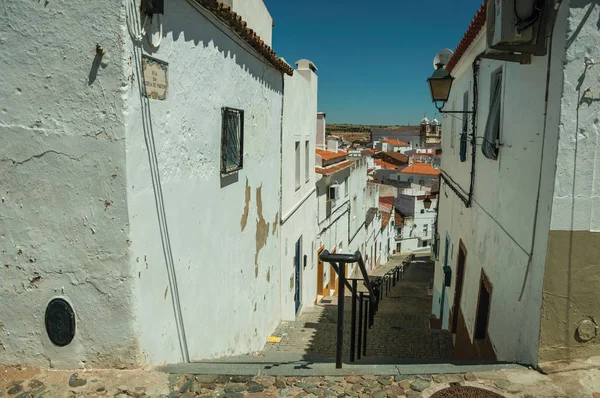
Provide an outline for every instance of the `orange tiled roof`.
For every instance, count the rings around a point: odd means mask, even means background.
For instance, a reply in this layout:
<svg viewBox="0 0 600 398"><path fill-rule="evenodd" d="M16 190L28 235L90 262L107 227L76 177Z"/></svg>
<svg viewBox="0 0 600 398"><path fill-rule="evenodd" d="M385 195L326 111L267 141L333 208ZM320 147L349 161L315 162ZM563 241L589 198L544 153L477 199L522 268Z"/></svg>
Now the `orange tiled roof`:
<svg viewBox="0 0 600 398"><path fill-rule="evenodd" d="M397 166L393 164L386 162L382 160L377 159L374 161L375 165L379 166L383 169L392 170L396 170L397 168Z"/></svg>
<svg viewBox="0 0 600 398"><path fill-rule="evenodd" d="M384 207L390 210L392 209L395 199L395 197L393 196L385 196L379 198L379 204Z"/></svg>
<svg viewBox="0 0 600 398"><path fill-rule="evenodd" d="M293 73L294 69L282 59L277 56L274 50L263 41L252 29L248 28L247 23L242 20L241 16L231 10L230 6L224 4L217 0L195 0L195 2L208 10L219 19L227 25L233 30L245 41L274 66L278 70L291 76Z"/></svg>
<svg viewBox="0 0 600 398"><path fill-rule="evenodd" d="M396 146L404 147L408 147L409 145L408 143L394 139L384 139L383 142Z"/></svg>
<svg viewBox="0 0 600 398"><path fill-rule="evenodd" d="M330 175L342 170L350 166L356 162L356 160L348 160L325 168L317 167L315 168L315 172L322 175Z"/></svg>
<svg viewBox="0 0 600 398"><path fill-rule="evenodd" d="M486 22L487 1L485 1L480 7L463 37L457 46L453 54L445 68L450 73L473 42L483 27Z"/></svg>
<svg viewBox="0 0 600 398"><path fill-rule="evenodd" d="M403 226L404 224L402 215L397 211L396 210L394 220L395 226Z"/></svg>
<svg viewBox="0 0 600 398"><path fill-rule="evenodd" d="M382 218L381 224L382 228L384 228L388 225L391 218L391 214L386 212L381 212Z"/></svg>
<svg viewBox="0 0 600 398"><path fill-rule="evenodd" d="M386 152L380 152L381 156L386 156L395 160L402 163L408 163L409 158L408 157L408 156L398 152L393 152L390 151Z"/></svg>
<svg viewBox="0 0 600 398"><path fill-rule="evenodd" d="M414 163L400 171L401 173L408 174L433 175L440 175L440 169L434 169L430 163Z"/></svg>
<svg viewBox="0 0 600 398"><path fill-rule="evenodd" d="M348 153L342 150L338 150L338 152L337 153L330 151L317 148L316 153L321 156L323 160L330 160L344 157L348 155Z"/></svg>

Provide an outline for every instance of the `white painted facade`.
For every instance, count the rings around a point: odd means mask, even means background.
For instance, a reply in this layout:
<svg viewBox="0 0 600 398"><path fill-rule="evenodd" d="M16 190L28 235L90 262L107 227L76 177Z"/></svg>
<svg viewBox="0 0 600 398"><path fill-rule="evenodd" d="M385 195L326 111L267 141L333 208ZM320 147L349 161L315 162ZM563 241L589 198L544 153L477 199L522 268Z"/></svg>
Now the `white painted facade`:
<svg viewBox="0 0 600 398"><path fill-rule="evenodd" d="M65 368L97 367L133 367L240 354L261 349L281 318L281 160L283 74L209 12L184 0L165 1L161 45L155 49L133 43L126 24L139 7L132 3L120 8L105 0L93 2L43 3L10 2L0 18L0 34L10 45L0 57L4 65L0 93L3 99L0 126L4 142L0 149L0 179L5 182L0 210L5 227L0 238L2 262L2 300L0 338L0 364ZM222 106L244 110L243 168L232 175L220 176ZM53 346L44 329L45 305L54 297L63 297L74 306L77 328L73 342L64 348ZM141 56L149 54L169 63L167 98L163 101L142 98ZM256 28L270 43L270 28L258 22ZM43 62L30 62L40 47L44 46ZM105 54L95 58L98 44ZM313 139L313 130L302 133ZM88 29L97 23L102 29Z"/></svg>
<svg viewBox="0 0 600 398"><path fill-rule="evenodd" d="M295 320L297 313L304 307L312 307L316 294L316 251L319 247L315 241L316 235L317 215L316 211L317 199L315 181L315 151L318 78L315 72L316 68L308 60L297 61L297 70L293 76L285 76L284 85L282 160L281 263L281 315L283 320ZM296 150L300 151L298 164L296 164ZM300 282L299 295L297 298L296 284ZM297 260L299 263L298 280L296 276ZM296 252L297 245L299 249L299 259ZM296 181L297 173L301 178Z"/></svg>
<svg viewBox="0 0 600 398"><path fill-rule="evenodd" d="M396 250L402 254L418 252L429 251L433 245L434 233L434 226L437 215L436 210L438 203L438 197L435 195L431 195L431 189L426 187L419 186L415 184L412 188L402 189L395 202L395 208L398 209L404 218L404 225L402 228L400 236L397 236L396 243ZM429 196L431 203L430 208L426 209L424 203L424 197Z"/></svg>
<svg viewBox="0 0 600 398"><path fill-rule="evenodd" d="M357 251L365 253L365 223L367 200L367 168L366 163L362 158L356 160L354 164L347 167L330 175L323 175L317 174L318 226L317 235L318 247L324 246L325 249L331 252L334 250L338 253L353 253ZM328 200L328 188L333 184L340 184L340 198L336 200ZM324 281L330 280L330 267L326 266L324 270ZM349 268L348 274L354 272L355 265Z"/></svg>
<svg viewBox="0 0 600 398"><path fill-rule="evenodd" d="M549 233L550 229L569 230L598 230L594 227L599 203L595 199L594 170L598 170L597 149L597 120L598 103L580 100L586 84L594 91L599 71L585 66L586 59L600 59L597 43L600 35L596 26L599 14L594 2L567 1L562 1L552 33L551 55L534 57L530 65L483 59L480 63L477 123L477 138L483 134L489 111L492 75L501 69L503 76L499 159L491 160L484 157L479 146L476 150L474 192L472 206L467 208L446 182L441 183L438 228L440 239L439 257L435 271L433 314L442 318L442 328L449 328L448 314L453 307L457 261L460 240L467 249L464 281L460 306L469 335L473 341L482 268L493 287L487 331L498 360L537 364L539 343L543 285ZM471 170L471 145L468 146L466 162L461 162L458 153L461 123L450 123L442 138L443 153L442 170L455 181L458 189L466 194L469 190ZM486 50L485 27L451 72L455 79L446 110L462 110L463 93L469 91L469 109L472 109L473 87L472 63L476 55ZM444 263L453 269L451 287L442 287ZM546 109L544 98L549 98Z"/></svg>

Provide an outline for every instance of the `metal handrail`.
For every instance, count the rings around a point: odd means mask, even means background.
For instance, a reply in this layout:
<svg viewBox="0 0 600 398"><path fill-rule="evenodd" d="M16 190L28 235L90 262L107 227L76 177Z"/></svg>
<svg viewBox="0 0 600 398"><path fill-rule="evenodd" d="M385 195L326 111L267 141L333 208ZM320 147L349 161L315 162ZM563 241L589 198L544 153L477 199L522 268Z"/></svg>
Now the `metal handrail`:
<svg viewBox="0 0 600 398"><path fill-rule="evenodd" d="M358 251L353 254L332 254L325 250L318 256L322 261L327 262L332 266L338 275L340 275L340 271L336 263L339 262L347 264L350 263L358 263L365 285L369 291L370 299L373 303L376 300L364 262L361 253ZM350 284L345 280L345 285L352 291Z"/></svg>

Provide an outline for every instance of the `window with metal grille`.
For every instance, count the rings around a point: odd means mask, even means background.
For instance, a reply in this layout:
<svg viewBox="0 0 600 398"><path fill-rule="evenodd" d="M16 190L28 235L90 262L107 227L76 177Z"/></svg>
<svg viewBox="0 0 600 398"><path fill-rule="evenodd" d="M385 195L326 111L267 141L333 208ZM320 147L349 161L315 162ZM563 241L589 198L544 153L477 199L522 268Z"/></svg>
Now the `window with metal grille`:
<svg viewBox="0 0 600 398"><path fill-rule="evenodd" d="M482 145L482 152L485 157L492 160L497 160L499 152L496 143L500 138L501 101L502 87L502 68L492 74L490 97L490 108L488 118L486 123Z"/></svg>
<svg viewBox="0 0 600 398"><path fill-rule="evenodd" d="M244 123L244 111L232 108L224 107L222 110L222 128L221 151L221 174L223 175L235 172L243 168L243 145Z"/></svg>

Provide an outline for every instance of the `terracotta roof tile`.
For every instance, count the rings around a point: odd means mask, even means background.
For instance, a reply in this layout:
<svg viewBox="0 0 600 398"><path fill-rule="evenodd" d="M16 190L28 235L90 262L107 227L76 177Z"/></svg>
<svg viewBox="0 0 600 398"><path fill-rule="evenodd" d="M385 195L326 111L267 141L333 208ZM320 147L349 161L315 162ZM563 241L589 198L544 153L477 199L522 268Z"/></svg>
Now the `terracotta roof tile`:
<svg viewBox="0 0 600 398"><path fill-rule="evenodd" d="M386 227L387 227L391 218L391 213L383 212L381 212L382 218L381 224L382 228L382 229Z"/></svg>
<svg viewBox="0 0 600 398"><path fill-rule="evenodd" d="M349 154L345 151L339 149L337 153L330 151L316 148L316 154L317 154L322 157L323 160L331 160L333 159L346 157Z"/></svg>
<svg viewBox="0 0 600 398"><path fill-rule="evenodd" d="M408 174L432 175L440 175L440 169L434 169L430 163L414 163L400 171L401 173Z"/></svg>
<svg viewBox="0 0 600 398"><path fill-rule="evenodd" d="M404 220L401 214L397 211L396 211L394 216L395 216L394 220L395 226L403 226L404 224Z"/></svg>
<svg viewBox="0 0 600 398"><path fill-rule="evenodd" d="M463 37L457 46L452 57L451 58L445 68L450 73L473 42L485 24L486 22L486 17L487 1L484 1L471 22Z"/></svg>
<svg viewBox="0 0 600 398"><path fill-rule="evenodd" d="M380 152L379 154L378 152L378 157L388 157L402 163L408 163L408 156L398 152Z"/></svg>
<svg viewBox="0 0 600 398"><path fill-rule="evenodd" d="M390 210L391 210L394 204L395 198L394 196L385 196L379 198L379 204L384 207Z"/></svg>
<svg viewBox="0 0 600 398"><path fill-rule="evenodd" d="M343 162L335 164L335 165L324 168L318 167L315 168L315 172L322 175L330 175L342 170L356 163L356 160L349 160L344 162Z"/></svg>
<svg viewBox="0 0 600 398"><path fill-rule="evenodd" d="M393 164L386 162L382 160L377 159L374 161L375 165L379 166L383 169L390 170L396 170L397 168L397 166Z"/></svg>
<svg viewBox="0 0 600 398"><path fill-rule="evenodd" d="M408 147L409 145L408 143L394 139L384 139L383 142L396 146L403 147Z"/></svg>
<svg viewBox="0 0 600 398"><path fill-rule="evenodd" d="M231 10L230 6L222 3L217 0L193 0L197 3L208 10L232 29L245 41L274 66L278 70L291 76L293 73L294 69L282 59L278 57L273 49L269 46L251 29L247 27L247 22L243 21L240 15Z"/></svg>

